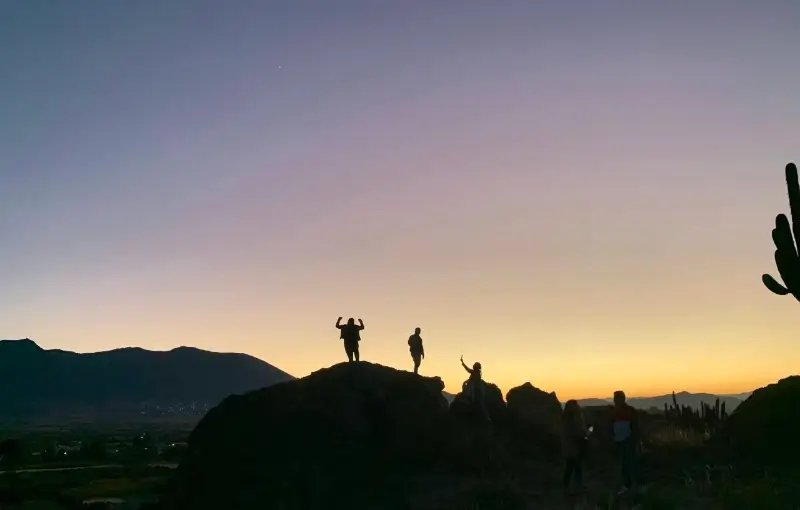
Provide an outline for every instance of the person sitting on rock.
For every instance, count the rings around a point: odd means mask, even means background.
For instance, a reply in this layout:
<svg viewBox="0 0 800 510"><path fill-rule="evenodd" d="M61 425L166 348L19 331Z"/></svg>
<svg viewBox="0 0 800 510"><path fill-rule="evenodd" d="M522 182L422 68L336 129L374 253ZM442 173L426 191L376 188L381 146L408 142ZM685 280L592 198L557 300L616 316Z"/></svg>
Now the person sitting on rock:
<svg viewBox="0 0 800 510"><path fill-rule="evenodd" d="M576 400L567 400L562 415L562 441L564 456L566 461L563 476L564 489L569 490L573 477L578 488L582 487L582 464L586 453L589 431L586 425L581 407Z"/></svg>
<svg viewBox="0 0 800 510"><path fill-rule="evenodd" d="M482 367L480 362L475 362L471 369L465 364L462 355L461 360L462 366L470 375L464 386L465 392L468 396L473 404L482 413L484 417L488 419L489 415L485 405L484 392L484 384L482 378Z"/></svg>
<svg viewBox="0 0 800 510"><path fill-rule="evenodd" d="M423 341L420 335L421 333L421 328L417 327L414 332L414 334L409 337L408 342L411 356L414 363L414 373L418 375L418 370L424 355Z"/></svg>
<svg viewBox="0 0 800 510"><path fill-rule="evenodd" d="M336 324L336 328L340 330L340 338L344 341L344 346L349 362L358 361L360 360L359 348L360 337L360 333L364 328L364 323L360 318L358 319L359 325L356 325L353 318L348 319L347 324L341 326L342 317L338 317Z"/></svg>

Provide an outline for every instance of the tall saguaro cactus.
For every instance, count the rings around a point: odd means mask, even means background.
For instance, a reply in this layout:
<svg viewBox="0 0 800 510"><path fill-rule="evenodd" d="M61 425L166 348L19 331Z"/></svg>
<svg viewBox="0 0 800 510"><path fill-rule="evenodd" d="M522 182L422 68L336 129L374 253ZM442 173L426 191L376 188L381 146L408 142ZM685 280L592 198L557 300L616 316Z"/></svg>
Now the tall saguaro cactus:
<svg viewBox="0 0 800 510"><path fill-rule="evenodd" d="M772 231L772 237L776 248L775 255L776 266L783 282L783 286L774 278L768 274L762 274L762 281L769 290L778 295L786 295L791 293L800 302L800 258L798 251L797 243L800 239L800 187L797 168L792 162L786 165L785 171L792 222L791 226L785 214L778 214L776 218L775 227Z"/></svg>

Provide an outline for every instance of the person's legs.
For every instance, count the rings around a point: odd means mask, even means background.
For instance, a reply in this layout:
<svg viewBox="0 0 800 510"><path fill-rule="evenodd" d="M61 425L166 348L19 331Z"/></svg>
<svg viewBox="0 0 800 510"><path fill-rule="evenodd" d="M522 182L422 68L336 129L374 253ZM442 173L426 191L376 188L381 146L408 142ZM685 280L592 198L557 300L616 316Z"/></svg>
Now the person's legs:
<svg viewBox="0 0 800 510"><path fill-rule="evenodd" d="M632 440L628 440L628 468L630 488L638 486L640 482L639 475L638 456L636 443Z"/></svg>
<svg viewBox="0 0 800 510"><path fill-rule="evenodd" d="M414 364L414 374L418 374L419 367L421 363L421 358L420 354L412 353L412 357Z"/></svg>
<svg viewBox="0 0 800 510"><path fill-rule="evenodd" d="M631 488L632 482L632 441L629 439L616 443L620 465L623 484L624 488L627 489Z"/></svg>
<svg viewBox="0 0 800 510"><path fill-rule="evenodd" d="M576 462L575 477L576 482L580 488L582 487L583 481L583 470L582 468L586 458L588 451L588 439L584 438L579 442L578 454Z"/></svg>
<svg viewBox="0 0 800 510"><path fill-rule="evenodd" d="M576 458L572 456L566 457L565 467L563 475L563 485L565 489L569 488L573 473L575 469L575 464Z"/></svg>
<svg viewBox="0 0 800 510"><path fill-rule="evenodd" d="M356 362L360 361L360 357L359 346L358 342L355 342L353 348L353 352L354 358Z"/></svg>
<svg viewBox="0 0 800 510"><path fill-rule="evenodd" d="M582 488L583 481L582 474L583 455L580 453L574 460L574 479L578 488Z"/></svg>
<svg viewBox="0 0 800 510"><path fill-rule="evenodd" d="M344 345L346 353L348 358L348 362L352 362L353 360L353 351L351 347L348 343L345 343Z"/></svg>

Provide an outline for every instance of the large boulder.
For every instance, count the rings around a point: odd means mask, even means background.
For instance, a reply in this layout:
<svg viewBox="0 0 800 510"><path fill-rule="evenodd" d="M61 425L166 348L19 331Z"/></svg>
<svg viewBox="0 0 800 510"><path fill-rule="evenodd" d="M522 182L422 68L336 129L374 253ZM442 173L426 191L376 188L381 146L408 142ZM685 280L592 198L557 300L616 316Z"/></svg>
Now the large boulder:
<svg viewBox="0 0 800 510"><path fill-rule="evenodd" d="M447 427L447 443L442 458L445 469L450 473L462 476L496 474L507 473L515 462L516 452L509 448L506 433L506 406L501 390L494 384L483 381L484 402L489 421L467 392L463 391L454 396L449 409ZM467 390L465 382L461 390Z"/></svg>
<svg viewBox="0 0 800 510"><path fill-rule="evenodd" d="M229 397L205 416L191 434L186 455L178 469L173 487L163 499L164 509L179 510L276 508L385 508L393 502L385 500L387 494L402 494L402 490L390 486L406 475L428 469L439 460L447 441L448 408L442 395L443 383L439 378L428 378L378 365L362 362L340 364L314 373L306 377L242 395Z"/></svg>
<svg viewBox="0 0 800 510"><path fill-rule="evenodd" d="M719 434L719 440L725 442L726 450L738 460L768 465L797 464L797 454L800 450L800 434L797 429L800 422L800 376L792 376L757 390L734 411Z"/></svg>
<svg viewBox="0 0 800 510"><path fill-rule="evenodd" d="M546 392L533 386L529 381L522 385L509 390L506 396L506 401L510 419L551 432L558 432L560 428L560 422L562 410L562 406L554 392Z"/></svg>
<svg viewBox="0 0 800 510"><path fill-rule="evenodd" d="M548 393L533 386L529 381L522 385L511 389L506 396L509 423L517 437L520 448L533 454L540 453L546 458L553 459L557 457L560 451L561 421L562 406L554 392Z"/></svg>

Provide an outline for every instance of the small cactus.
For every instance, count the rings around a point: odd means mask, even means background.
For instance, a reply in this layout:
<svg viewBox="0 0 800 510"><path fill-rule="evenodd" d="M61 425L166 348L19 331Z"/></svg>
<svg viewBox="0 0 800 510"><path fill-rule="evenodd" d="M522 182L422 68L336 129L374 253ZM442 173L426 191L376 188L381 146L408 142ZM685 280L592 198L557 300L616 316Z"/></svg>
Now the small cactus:
<svg viewBox="0 0 800 510"><path fill-rule="evenodd" d="M798 181L797 167L792 163L788 163L785 170L792 222L791 226L786 214L777 214L775 222L775 227L772 231L772 237L776 248L775 255L776 266L784 285L768 274L762 274L762 280L765 286L772 292L778 295L786 295L791 293L800 302L800 259L798 255L797 242L800 238L800 185Z"/></svg>

